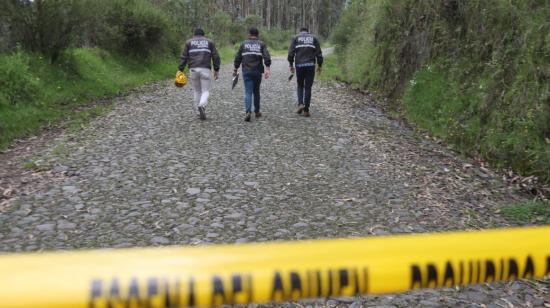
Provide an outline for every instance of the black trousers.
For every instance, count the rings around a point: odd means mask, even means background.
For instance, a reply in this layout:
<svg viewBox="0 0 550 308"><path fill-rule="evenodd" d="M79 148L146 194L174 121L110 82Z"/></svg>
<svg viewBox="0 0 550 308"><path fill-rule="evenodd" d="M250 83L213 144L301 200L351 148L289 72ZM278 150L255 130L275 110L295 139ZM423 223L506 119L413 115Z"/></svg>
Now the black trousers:
<svg viewBox="0 0 550 308"><path fill-rule="evenodd" d="M245 89L245 112L252 112L252 98L253 96L254 108L254 112L260 112L260 87L262 80L262 73L259 71L243 71L243 78Z"/></svg>
<svg viewBox="0 0 550 308"><path fill-rule="evenodd" d="M304 111L309 112L309 110L312 94L312 87L314 82L315 76L315 66L309 66L305 67L296 67L297 81L297 89L298 103L304 105Z"/></svg>

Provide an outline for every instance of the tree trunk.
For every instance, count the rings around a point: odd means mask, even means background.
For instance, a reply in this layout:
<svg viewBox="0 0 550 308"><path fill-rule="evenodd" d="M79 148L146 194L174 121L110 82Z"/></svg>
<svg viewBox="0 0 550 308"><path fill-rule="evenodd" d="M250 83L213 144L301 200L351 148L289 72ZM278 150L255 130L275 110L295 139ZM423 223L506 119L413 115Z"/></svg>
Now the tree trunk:
<svg viewBox="0 0 550 308"><path fill-rule="evenodd" d="M271 21L272 21L271 17L272 13L271 4L271 0L266 0L266 7L267 5L266 12L267 17L266 21L268 30L272 29L271 28Z"/></svg>

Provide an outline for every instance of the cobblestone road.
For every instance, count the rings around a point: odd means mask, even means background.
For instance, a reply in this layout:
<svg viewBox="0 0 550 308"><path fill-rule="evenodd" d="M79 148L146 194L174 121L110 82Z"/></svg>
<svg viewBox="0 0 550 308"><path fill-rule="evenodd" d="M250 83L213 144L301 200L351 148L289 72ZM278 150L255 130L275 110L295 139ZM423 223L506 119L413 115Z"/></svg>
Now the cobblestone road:
<svg viewBox="0 0 550 308"><path fill-rule="evenodd" d="M51 140L47 146L31 156L44 171L28 173L30 180L18 190L18 196L0 210L0 252L185 244L234 243L362 236L496 227L510 225L499 211L502 206L524 200L523 196L505 185L491 171L473 166L449 150L390 120L363 96L336 84L316 83L311 118L305 118L294 114L294 83L289 83L286 63L281 59L275 59L273 77L262 84L262 118L248 123L243 122L242 83L230 92L230 68L226 66L220 80L215 83L207 113L208 120L201 122L192 107L190 88L176 89L168 82L157 84L117 100L114 109L77 133L65 133ZM536 282L517 282L456 289L416 292L397 296L333 299L289 305L408 307L413 306L435 307L439 306L494 307L532 306L542 308L548 299L548 285ZM30 157L12 157L8 163L21 165Z"/></svg>

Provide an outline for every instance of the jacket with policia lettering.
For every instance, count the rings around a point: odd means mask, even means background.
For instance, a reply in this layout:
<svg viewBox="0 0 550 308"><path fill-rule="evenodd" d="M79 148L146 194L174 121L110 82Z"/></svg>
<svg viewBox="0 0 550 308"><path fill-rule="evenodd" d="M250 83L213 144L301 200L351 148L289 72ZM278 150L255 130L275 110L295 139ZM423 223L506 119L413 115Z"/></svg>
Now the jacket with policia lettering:
<svg viewBox="0 0 550 308"><path fill-rule="evenodd" d="M180 63L178 69L182 72L187 64L191 68L203 68L212 69L212 64L213 62L214 71L219 71L221 62L220 57L214 43L204 36L195 36L187 41L183 52L180 58Z"/></svg>
<svg viewBox="0 0 550 308"><path fill-rule="evenodd" d="M264 72L264 63L266 67L270 67L272 62L268 49L265 43L257 39L248 39L241 43L239 50L236 55L234 62L234 66L237 71L242 62L243 71L258 71L262 73Z"/></svg>
<svg viewBox="0 0 550 308"><path fill-rule="evenodd" d="M290 45L288 53L288 61L291 67L296 63L296 67L315 66L316 62L321 68L324 58L323 60L322 52L319 41L317 38L307 32L301 32L293 38Z"/></svg>

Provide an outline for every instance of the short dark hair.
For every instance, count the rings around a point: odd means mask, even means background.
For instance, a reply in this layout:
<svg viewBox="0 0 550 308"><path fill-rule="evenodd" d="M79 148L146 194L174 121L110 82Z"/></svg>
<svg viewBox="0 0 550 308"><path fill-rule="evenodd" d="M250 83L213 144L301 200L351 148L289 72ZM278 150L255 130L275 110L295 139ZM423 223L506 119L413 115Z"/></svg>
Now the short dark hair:
<svg viewBox="0 0 550 308"><path fill-rule="evenodd" d="M204 36L205 34L204 30L200 28L196 28L198 29L195 29L194 34L196 36Z"/></svg>
<svg viewBox="0 0 550 308"><path fill-rule="evenodd" d="M302 27L301 26L300 31L302 32L306 31L304 32L309 32L309 31L308 27L304 27L306 26Z"/></svg>
<svg viewBox="0 0 550 308"><path fill-rule="evenodd" d="M259 34L259 30L256 28L255 27L251 27L249 30L249 34L252 36L258 36Z"/></svg>

